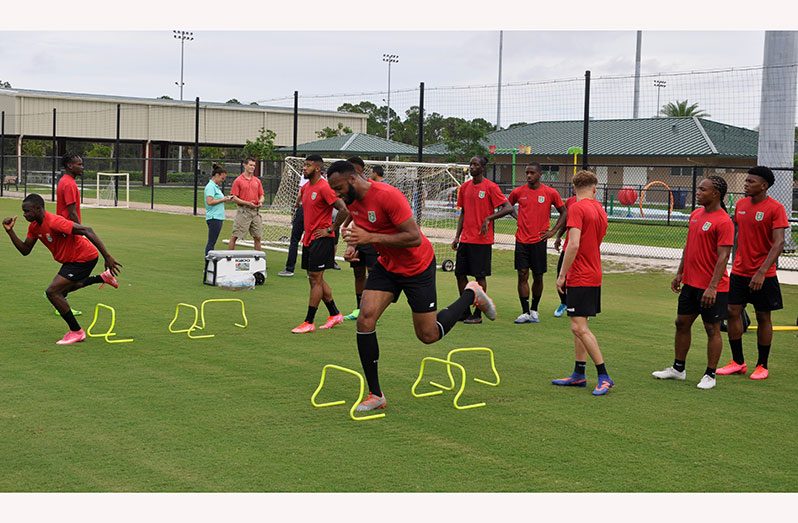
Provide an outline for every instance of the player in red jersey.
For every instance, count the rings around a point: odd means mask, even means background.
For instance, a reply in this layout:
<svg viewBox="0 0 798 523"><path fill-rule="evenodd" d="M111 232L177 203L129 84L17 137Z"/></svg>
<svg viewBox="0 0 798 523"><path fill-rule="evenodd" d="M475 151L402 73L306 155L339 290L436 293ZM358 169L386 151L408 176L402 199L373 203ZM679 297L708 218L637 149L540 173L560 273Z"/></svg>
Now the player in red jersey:
<svg viewBox="0 0 798 523"><path fill-rule="evenodd" d="M96 283L107 284L118 289L117 275L121 266L107 251L103 243L90 227L69 221L61 216L45 211L44 199L39 194L30 194L22 202L23 217L30 223L26 238L23 242L14 231L14 226L18 217L8 217L3 220L3 226L17 250L25 257L29 254L38 240L42 242L51 252L56 261L62 263L61 268L45 292L47 297L71 329L56 344L65 345L76 343L85 340L86 334L75 319L66 298L68 293ZM99 275L89 276L98 259L98 251L104 256L106 270Z"/></svg>
<svg viewBox="0 0 798 523"><path fill-rule="evenodd" d="M64 169L64 173L59 180L56 191L56 214L76 223L81 223L80 200L80 193L76 182L76 178L82 176L84 171L84 166L82 158L75 154L67 153L62 158L62 165Z"/></svg>
<svg viewBox="0 0 798 523"><path fill-rule="evenodd" d="M576 201L568 210L567 226L569 235L564 257L557 281L558 291L566 293L567 311L571 321L571 330L574 336L575 364L573 373L565 378L552 380L553 385L586 387L586 359L589 354L596 367L598 375L597 383L591 394L598 396L606 395L615 384L608 373L597 339L588 326L588 318L601 312L601 293L602 275L600 245L607 231L607 216L601 204L595 200L597 181L596 175L592 171L582 170L575 174L572 181L576 192Z"/></svg>
<svg viewBox="0 0 798 523"><path fill-rule="evenodd" d="M485 292L487 288L486 278L491 274L492 245L494 241L493 221L512 212L513 208L496 183L484 178L485 168L488 161L486 157L471 157L469 168L472 179L462 184L458 190L457 205L461 210L457 225L456 234L451 247L457 251L455 271L458 289L462 293L468 282L467 276L473 276ZM482 322L481 312L477 309L472 316L469 309L463 319L465 323L477 324Z"/></svg>
<svg viewBox="0 0 798 523"><path fill-rule="evenodd" d="M708 176L697 185L696 200L701 206L691 213L686 243L677 273L671 284L672 291L679 294L674 348L675 357L673 366L651 373L655 378L686 380L685 361L691 342L691 328L697 317L701 315L708 338L707 347L707 367L697 387L701 389L710 389L716 386L715 373L722 349L720 324L727 316L729 282L726 266L734 240L734 226L723 203L727 190L727 185L724 179L718 176Z"/></svg>
<svg viewBox="0 0 798 523"><path fill-rule="evenodd" d="M745 374L747 370L742 348L742 335L743 331L741 315L746 303L752 303L756 312L758 356L756 367L750 378L756 380L766 379L769 375L768 362L773 333L771 311L784 308L776 270L776 262L783 249L785 241L785 231L789 226L786 211L782 204L767 195L767 191L773 184L775 180L772 170L764 166L758 166L749 170L744 185L746 197L736 203L734 220L738 229L737 246L731 273L728 312L728 336L733 359L725 366L717 370L717 375Z"/></svg>
<svg viewBox="0 0 798 523"><path fill-rule="evenodd" d="M332 164L327 171L330 184L340 198L346 203L353 218L353 225L342 232L347 245L345 260L356 260L358 246L372 244L379 254L375 267L370 271L362 297L360 314L357 320L357 347L370 392L367 398L357 407L358 412L385 408L386 400L379 383L378 374L379 348L376 333L376 322L390 304L397 301L403 291L413 313L413 323L417 339L427 344L436 342L449 332L470 305L475 304L491 320L495 319L495 306L477 282L469 282L460 297L452 304L437 313L436 264L432 245L418 227L407 199L401 191L385 183L372 182L357 174L352 164L346 161L339 161Z"/></svg>
<svg viewBox="0 0 798 523"><path fill-rule="evenodd" d="M543 291L543 276L547 271L546 241L566 225L566 209L558 192L554 189L540 182L541 168L540 163L534 162L527 165L525 169L528 184L512 189L508 199L511 205L518 204L518 212L513 211L517 223L514 263L518 276L518 293L522 309L522 313L513 323L539 323L538 307ZM551 206L558 210L559 217L554 227L550 228L550 218ZM529 299L530 294L529 277L530 269L533 276L531 309Z"/></svg>
<svg viewBox="0 0 798 523"><path fill-rule="evenodd" d="M335 304L330 286L324 279L324 270L333 268L336 248L335 232L348 216L346 206L330 187L327 180L322 177L323 159L317 155L311 155L306 158L302 174L308 181L300 190L303 211L304 227L301 267L307 271L310 287L308 310L304 322L292 329L292 333L299 334L309 333L315 330L314 318L320 302L324 301L330 315L320 329L330 329L343 322L343 316ZM332 218L333 207L339 211L334 225Z"/></svg>
<svg viewBox="0 0 798 523"><path fill-rule="evenodd" d="M562 265L568 240L567 231L567 223L563 223L557 233L554 244L554 249L560 252L556 273L558 276ZM560 317L565 313L567 308L566 299L566 294L559 289L557 289L558 295L560 299L560 303L554 312L554 317ZM572 204L576 202L576 196L571 196L564 201L565 209L569 209ZM562 241L563 236L565 236L565 241L563 245Z"/></svg>

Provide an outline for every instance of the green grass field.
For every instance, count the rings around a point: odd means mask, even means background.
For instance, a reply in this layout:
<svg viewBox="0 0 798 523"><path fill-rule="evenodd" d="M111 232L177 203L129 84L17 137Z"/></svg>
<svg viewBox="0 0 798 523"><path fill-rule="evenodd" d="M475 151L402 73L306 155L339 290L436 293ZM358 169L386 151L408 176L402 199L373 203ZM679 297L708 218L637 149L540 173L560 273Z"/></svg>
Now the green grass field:
<svg viewBox="0 0 798 523"><path fill-rule="evenodd" d="M333 363L360 370L353 324L298 337L288 331L304 319L308 285L299 272L293 279L275 277L285 261L282 253L268 253L269 276L264 287L236 294L200 284L206 229L203 218L121 210L84 209L83 216L124 266L119 289L91 287L69 296L85 329L97 301L116 307L118 337L135 337L134 343L110 345L96 338L68 348L55 345L66 329L42 294L58 267L42 244L24 259L5 237L0 246L4 311L0 360L0 491L305 492L607 492L762 492L794 492L798 487L798 438L795 428L798 393L798 353L795 333L775 333L770 379L757 383L742 376L720 377L717 389L701 392L695 386L705 366L705 334L696 324L686 382L658 382L649 373L671 364L676 297L669 289L670 273L607 274L603 289L603 313L591 323L617 385L606 398L591 397L596 370L589 364L589 389L558 389L549 380L571 373L572 343L567 319L551 317L557 301L552 272L547 275L540 325L513 325L519 310L511 251L496 251L489 289L499 308L498 321L477 326L459 325L440 343L426 347L414 338L409 309L403 297L379 321L381 381L389 403L385 419L353 423L347 412L358 390L353 377L332 373L320 400L346 399L348 405L317 410L309 404L323 365ZM496 388L469 382L462 401L487 401L487 407L463 411L453 409L450 394L416 400L409 393L424 355L443 357L451 348L485 346L493 348L502 384ZM166 331L178 302L198 304L205 298L242 298L251 324L244 330L232 326L238 315L234 307L212 306L207 317L214 339L194 340ZM328 272L338 305L347 313L355 303L351 270ZM783 286L785 309L774 314L777 324L795 324L798 287ZM439 305L453 301L456 291L453 274L438 273ZM0 199L0 216L19 215L17 234L26 231L17 200ZM488 365L477 357L461 357L471 375L487 374ZM749 364L755 361L755 337L743 338ZM444 379L442 369L430 369L432 379ZM730 358L726 341L723 362ZM227 222L221 237L231 233Z"/></svg>

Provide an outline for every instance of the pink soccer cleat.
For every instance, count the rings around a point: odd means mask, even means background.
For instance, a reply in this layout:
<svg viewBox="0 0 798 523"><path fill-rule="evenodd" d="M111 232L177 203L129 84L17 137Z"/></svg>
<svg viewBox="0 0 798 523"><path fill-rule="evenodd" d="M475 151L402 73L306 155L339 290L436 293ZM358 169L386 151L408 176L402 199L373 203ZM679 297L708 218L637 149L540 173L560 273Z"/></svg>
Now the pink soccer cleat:
<svg viewBox="0 0 798 523"><path fill-rule="evenodd" d="M307 322L304 322L290 332L295 334L299 334L310 333L315 331L315 324Z"/></svg>
<svg viewBox="0 0 798 523"><path fill-rule="evenodd" d="M747 366L745 363L739 364L732 360L723 367L716 370L716 375L722 375L745 374L747 371Z"/></svg>
<svg viewBox="0 0 798 523"><path fill-rule="evenodd" d="M61 345L69 345L84 341L86 339L86 335L83 329L76 331L68 331L61 340L57 340L56 344Z"/></svg>
<svg viewBox="0 0 798 523"><path fill-rule="evenodd" d="M380 409L386 409L387 403L384 394L381 396L377 396L370 392L365 400L364 400L357 406L356 411L359 412L375 410Z"/></svg>
<svg viewBox="0 0 798 523"><path fill-rule="evenodd" d="M330 329L344 322L344 316L340 313L333 316L329 316L325 324L319 327L321 329Z"/></svg>
<svg viewBox="0 0 798 523"><path fill-rule="evenodd" d="M757 380L763 380L768 378L769 374L768 369L761 365L758 365L750 376L750 379Z"/></svg>
<svg viewBox="0 0 798 523"><path fill-rule="evenodd" d="M118 288L119 286L117 278L112 274L110 270L107 270L100 274L100 276L104 283L100 285L101 289L106 283L114 288Z"/></svg>

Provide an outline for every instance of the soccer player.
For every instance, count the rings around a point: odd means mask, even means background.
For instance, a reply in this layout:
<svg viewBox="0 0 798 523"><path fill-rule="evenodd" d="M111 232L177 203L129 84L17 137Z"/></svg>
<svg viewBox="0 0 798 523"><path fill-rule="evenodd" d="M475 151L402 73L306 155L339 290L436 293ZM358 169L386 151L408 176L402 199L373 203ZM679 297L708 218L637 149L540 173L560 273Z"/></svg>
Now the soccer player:
<svg viewBox="0 0 798 523"><path fill-rule="evenodd" d="M384 182L384 168L379 165L373 165L371 175L369 176L370 180L377 182Z"/></svg>
<svg viewBox="0 0 798 523"><path fill-rule="evenodd" d="M56 214L76 223L81 223L80 202L80 193L76 182L76 178L83 175L84 170L84 166L82 158L75 154L67 153L62 156L62 165L64 169L64 173L59 180L56 191Z"/></svg>
<svg viewBox="0 0 798 523"><path fill-rule="evenodd" d="M328 170L330 185L347 205L355 223L342 233L347 245L345 259L354 256L358 247L365 244L373 244L379 253L378 261L369 273L361 303L361 311L357 321L357 347L370 392L367 398L357 406L358 412L386 408L386 398L380 387L378 375L379 347L375 328L377 321L390 304L397 301L403 291L411 308L415 334L425 345L438 341L453 328L459 318L471 304L475 304L491 320L495 319L495 306L477 282L469 282L460 297L448 307L437 313L436 264L432 245L419 229L407 199L401 191L385 183L375 183L357 175L351 162L339 161L332 164Z"/></svg>
<svg viewBox="0 0 798 523"><path fill-rule="evenodd" d="M728 311L728 336L733 359L726 365L716 371L716 375L745 374L748 369L743 356L742 341L743 328L741 315L746 303L752 303L756 312L758 357L755 369L750 378L756 380L766 379L769 375L768 360L772 339L771 311L783 308L782 297L776 271L776 262L783 249L785 238L785 230L789 225L785 209L779 202L767 195L767 191L775 182L772 170L764 166L758 166L749 170L744 183L745 198L736 203L734 220L738 228L737 247L731 272Z"/></svg>
<svg viewBox="0 0 798 523"><path fill-rule="evenodd" d="M30 223L24 242L13 232L17 217L8 217L3 220L3 226L13 244L22 255L26 256L31 252L37 241L41 241L51 252L56 261L62 263L61 269L45 291L47 298L58 311L69 327L69 331L56 343L60 345L68 345L84 341L87 336L73 315L66 297L68 293L96 283L107 284L118 289L117 275L121 266L107 251L103 243L91 228L46 211L43 198L37 194L29 194L22 202L23 217ZM106 270L99 275L90 276L98 260L98 252L104 256Z"/></svg>
<svg viewBox="0 0 798 523"><path fill-rule="evenodd" d="M324 279L324 270L333 268L336 246L334 230L338 228L348 215L346 207L321 174L323 159L317 155L311 155L306 158L302 174L309 180L300 191L304 213L304 229L301 268L307 271L310 285L310 290L308 310L304 322L292 329L292 333L303 334L315 331L314 320L320 301L324 301L329 313L327 320L319 329L329 329L343 322L343 318L334 301L331 288ZM334 225L332 219L333 207L339 211Z"/></svg>
<svg viewBox="0 0 798 523"><path fill-rule="evenodd" d="M546 252L547 240L565 226L567 213L562 200L556 190L540 182L541 168L540 163L534 162L527 165L525 169L527 184L513 189L508 198L511 205L518 204L517 223L514 263L518 278L517 288L522 312L514 322L518 324L539 322L538 306L543 292L543 276L547 271L547 256ZM557 223L549 230L551 206L556 208L559 214ZM530 268L533 274L532 297L531 309L529 304L530 288L528 283Z"/></svg>
<svg viewBox="0 0 798 523"><path fill-rule="evenodd" d="M355 283L356 307L352 312L344 317L345 320L356 320L359 316L361 300L367 277L367 273L372 269L377 260L377 251L371 244L357 246L357 251L351 258L350 265L353 270ZM354 167L356 174L364 177L365 163L360 157L355 156L347 159ZM346 228L352 221L351 214L342 225ZM375 179L374 171L370 177L371 181L380 181ZM377 168L383 169L379 166L373 166Z"/></svg>
<svg viewBox="0 0 798 523"><path fill-rule="evenodd" d="M566 223L563 223L557 233L554 244L554 249L560 252L558 261L556 274L559 275L564 258L568 240L567 229ZM560 299L560 303L554 312L554 316L559 318L564 314L567 308L565 292L557 288L557 292ZM571 196L564 201L564 204L567 211L576 200L576 196ZM562 243L563 234L566 242ZM567 281L565 287L567 289Z"/></svg>
<svg viewBox="0 0 798 523"><path fill-rule="evenodd" d="M556 284L559 291L566 293L567 311L571 321L571 330L574 336L575 367L573 373L566 378L552 380L553 385L586 387L586 357L589 355L596 367L598 375L597 384L592 392L594 396L606 395L615 384L608 373L597 339L590 329L588 319L601 313L601 293L602 275L600 245L607 231L607 215L599 202L595 198L598 180L592 171L582 170L575 174L572 181L576 194L576 202L569 207L567 216L568 239L563 261Z"/></svg>
<svg viewBox="0 0 798 523"><path fill-rule="evenodd" d="M252 237L255 250L261 250L262 221L259 211L265 199L262 183L258 177L254 176L256 161L254 157L247 157L244 166L244 171L234 181L231 190L233 200L237 205L237 211L235 216L232 234L228 244L229 250L235 250L237 239L245 235L248 231Z"/></svg>
<svg viewBox="0 0 798 523"><path fill-rule="evenodd" d="M697 186L696 200L700 206L690 216L686 243L677 273L671 284L672 291L679 294L674 349L675 357L673 366L651 373L655 378L686 380L685 364L691 341L691 327L700 314L707 334L707 367L697 387L701 389L710 389L716 386L716 370L722 349L720 322L727 317L729 282L726 266L734 240L734 226L723 203L727 190L727 184L723 178L712 175L702 180Z"/></svg>
<svg viewBox="0 0 798 523"><path fill-rule="evenodd" d="M457 205L461 210L457 225L455 237L451 248L457 251L456 258L455 274L459 292L462 294L468 283L467 275L473 276L484 291L488 290L486 279L491 273L492 245L494 241L494 232L493 221L512 212L513 208L496 183L484 178L485 168L488 162L487 158L474 156L470 161L469 168L472 179L462 184L458 192ZM472 316L469 306L463 318L464 323L473 324L482 323L481 312L477 307Z"/></svg>

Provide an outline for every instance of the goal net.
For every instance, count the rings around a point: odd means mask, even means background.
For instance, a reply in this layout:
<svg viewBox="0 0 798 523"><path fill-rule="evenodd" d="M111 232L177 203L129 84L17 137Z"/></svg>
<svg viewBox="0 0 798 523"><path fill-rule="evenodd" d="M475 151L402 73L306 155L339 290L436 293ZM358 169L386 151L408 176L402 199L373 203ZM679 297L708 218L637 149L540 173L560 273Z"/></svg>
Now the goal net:
<svg viewBox="0 0 798 523"><path fill-rule="evenodd" d="M383 167L385 176L383 181L398 188L406 197L423 232L433 244L438 264L449 270L455 257L450 245L454 235L458 216L456 207L457 189L466 177L468 166L459 164L427 163L365 160L364 175L369 176L372 172L372 166L379 165ZM293 212L303 174L304 158L286 157L280 183L271 205L261 211L264 225L263 238L264 246L287 248L289 244ZM346 247L344 241L339 241L336 255L342 255ZM324 169L337 160L329 158L324 160Z"/></svg>
<svg viewBox="0 0 798 523"><path fill-rule="evenodd" d="M94 206L99 207L116 207L129 208L129 173L110 173L98 172L96 176L96 198Z"/></svg>

